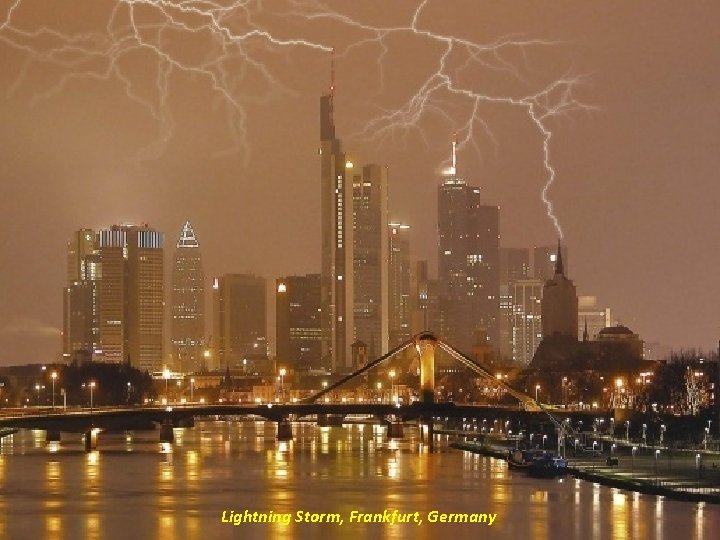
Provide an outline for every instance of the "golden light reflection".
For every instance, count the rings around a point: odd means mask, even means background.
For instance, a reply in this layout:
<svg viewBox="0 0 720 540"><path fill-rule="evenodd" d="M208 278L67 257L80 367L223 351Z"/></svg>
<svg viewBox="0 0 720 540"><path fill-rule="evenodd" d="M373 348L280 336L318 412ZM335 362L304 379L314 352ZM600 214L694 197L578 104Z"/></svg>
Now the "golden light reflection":
<svg viewBox="0 0 720 540"><path fill-rule="evenodd" d="M698 502L696 509L695 522L694 524L695 532L694 536L695 540L704 540L704 531L703 527L705 510L705 502Z"/></svg>
<svg viewBox="0 0 720 540"><path fill-rule="evenodd" d="M175 523L175 518L171 510L160 513L159 521L158 540L173 540L177 537Z"/></svg>
<svg viewBox="0 0 720 540"><path fill-rule="evenodd" d="M623 540L630 536L630 513L628 507L628 502L626 494L612 487L612 504L610 520L612 531L612 536L614 539Z"/></svg>
<svg viewBox="0 0 720 540"><path fill-rule="evenodd" d="M84 538L87 540L96 540L101 538L100 533L100 528L101 524L99 515L96 513L91 514L86 514L85 519L85 533Z"/></svg>

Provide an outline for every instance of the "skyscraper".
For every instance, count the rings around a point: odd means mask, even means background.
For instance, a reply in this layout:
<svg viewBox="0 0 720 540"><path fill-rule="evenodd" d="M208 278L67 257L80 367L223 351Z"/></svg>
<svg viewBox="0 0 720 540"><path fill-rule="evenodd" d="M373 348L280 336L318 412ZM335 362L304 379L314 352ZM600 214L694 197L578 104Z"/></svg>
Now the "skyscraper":
<svg viewBox="0 0 720 540"><path fill-rule="evenodd" d="M75 357L80 350L83 358L111 362L127 362L140 369L158 371L162 366L164 289L163 234L144 225L138 226L117 225L96 232L88 229L78 230L68 247L68 287L66 287L64 320L65 336L64 355L68 358Z"/></svg>
<svg viewBox="0 0 720 540"><path fill-rule="evenodd" d="M242 367L249 362L257 362L267 359L266 306L266 283L264 278L250 274L226 274L213 279L213 341L212 368L219 369Z"/></svg>
<svg viewBox="0 0 720 540"><path fill-rule="evenodd" d="M412 292L411 287L410 238L410 226L394 222L389 224L389 283L388 287L389 337L389 348L392 348L407 340L412 336L411 317Z"/></svg>
<svg viewBox="0 0 720 540"><path fill-rule="evenodd" d="M320 168L321 190L321 319L323 339L322 366L333 371L349 371L352 366L352 356L351 345L354 341L353 300L353 203L352 164L342 151L341 141L336 137L334 121L334 82L331 82L330 90L320 98Z"/></svg>
<svg viewBox="0 0 720 540"><path fill-rule="evenodd" d="M67 281L63 296L63 355L66 360L90 360L100 348L99 314L97 298L98 290L99 268L96 252L95 233L90 229L81 229L75 233L67 248Z"/></svg>
<svg viewBox="0 0 720 540"><path fill-rule="evenodd" d="M374 359L388 351L388 244L387 225L388 221L387 192L388 183L387 168L372 164L359 168L346 167L352 177L353 193L352 203L353 221L353 306L354 340L362 341L367 345L369 358Z"/></svg>
<svg viewBox="0 0 720 540"><path fill-rule="evenodd" d="M194 372L202 368L205 325L204 292L204 278L201 253L198 241L190 222L186 221L182 228L176 246L172 280L171 319L171 335L173 350L173 358L176 368L184 372Z"/></svg>
<svg viewBox="0 0 720 540"><path fill-rule="evenodd" d="M543 286L543 281L535 279L518 279L512 283L512 357L514 362L523 365L528 365L532 359L538 346L542 339L541 303Z"/></svg>
<svg viewBox="0 0 720 540"><path fill-rule="evenodd" d="M320 323L320 274L310 274L302 276L289 276L276 279L276 360L278 365L282 364L297 370L316 369L321 368L321 339L322 335Z"/></svg>
<svg viewBox="0 0 720 540"><path fill-rule="evenodd" d="M612 326L611 312L609 308L602 308L597 305L597 298L594 296L578 296L578 335L583 335L587 329L587 339L592 341L596 340L600 331L607 327Z"/></svg>
<svg viewBox="0 0 720 540"><path fill-rule="evenodd" d="M499 248L499 266L500 270L499 287L499 339L498 348L502 358L513 358L513 295L514 289L513 285L517 280L529 278L530 269L530 254L528 248Z"/></svg>
<svg viewBox="0 0 720 540"><path fill-rule="evenodd" d="M481 205L480 188L469 185L457 176L456 145L453 141L452 166L444 170L442 183L438 189L438 229L439 233L438 274L441 290L441 309L444 320L443 335L452 345L469 354L474 343L477 328L486 328L493 347L498 346L499 289L499 207Z"/></svg>
<svg viewBox="0 0 720 540"><path fill-rule="evenodd" d="M559 336L570 337L577 341L578 335L578 300L575 286L572 281L565 276L562 252L558 241L558 246L554 276L545 282L543 289L541 306L542 328L543 338Z"/></svg>

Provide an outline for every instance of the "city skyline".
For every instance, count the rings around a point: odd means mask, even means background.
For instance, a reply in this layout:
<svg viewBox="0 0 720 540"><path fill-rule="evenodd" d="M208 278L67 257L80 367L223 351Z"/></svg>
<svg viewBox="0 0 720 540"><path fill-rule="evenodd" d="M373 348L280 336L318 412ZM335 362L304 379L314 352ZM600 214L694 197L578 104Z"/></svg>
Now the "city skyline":
<svg viewBox="0 0 720 540"><path fill-rule="evenodd" d="M4 240L8 254L24 248L23 262L5 259L0 310L2 364L52 361L60 352L62 297L56 293L65 283L62 246L73 231L106 223L147 222L166 234L177 230L188 216L202 235L207 275L252 271L272 282L278 276L319 272L317 169L317 96L327 88L329 52L299 50L287 80L297 93L250 109L251 153L216 154L229 146L207 101L190 102L188 93L172 91L171 98L180 113L168 146L150 159L132 160L155 140L157 123L123 95L118 83L76 79L63 91L32 101L54 85L31 68L20 87L15 86L25 58L22 51L4 46L8 69L2 77L3 90L12 91L0 106L8 121L3 135L0 174L7 189L1 210L9 218ZM495 30L472 26L483 17L480 11L463 22L450 13L437 27L489 43L512 30L560 43L534 53L538 71L553 76L551 62L591 76L577 92L598 110L555 121L549 150L558 175L549 192L571 253L571 273L581 295L593 295L619 319L645 339L673 346L714 348L719 330L710 299L719 296L713 273L720 255L700 241L717 232L712 210L715 133L708 124L705 112L718 106L709 92L717 78L716 53L703 26L713 16L699 17L669 3L660 11L630 5L615 13L582 8L568 14L559 6L549 7L541 23L530 20L540 9L528 7L528 14L513 14L509 8L492 7L493 19L505 14L509 21ZM374 100L365 95L359 77L373 75L373 54L361 51L347 53L347 42L334 37L323 42L336 41L337 118L344 143L362 163L375 162L389 165L390 216L412 226L412 259L429 259L432 276L436 267L434 205L438 169L446 163L448 139L463 123L426 119L422 126L428 145L416 135L379 145L356 135L374 107L399 101L402 91L389 69L386 93ZM470 184L483 186L485 199L500 206L501 247L552 246L557 236L539 197L545 177L537 132L520 111L489 108L482 116L490 124L498 145L476 131L479 154L466 144L461 151L461 174ZM41 22L37 16L19 9L17 24L31 29ZM388 8L390 17L405 22L413 9ZM430 5L421 23L430 27L437 6ZM393 51L390 67L400 65L405 51ZM663 66L645 57L648 42ZM639 35L633 20L641 15L647 23ZM43 222L26 209L32 206L48 217ZM360 7L352 16L373 21ZM195 82L192 90L206 92L202 82ZM496 82L501 92L509 89L502 80ZM682 263L684 272L668 271ZM604 50L633 53L609 55Z"/></svg>

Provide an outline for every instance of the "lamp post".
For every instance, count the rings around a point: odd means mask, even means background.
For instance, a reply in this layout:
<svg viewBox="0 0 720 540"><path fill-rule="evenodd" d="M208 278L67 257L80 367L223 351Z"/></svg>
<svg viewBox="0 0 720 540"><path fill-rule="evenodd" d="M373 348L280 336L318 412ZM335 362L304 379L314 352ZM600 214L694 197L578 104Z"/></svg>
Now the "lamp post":
<svg viewBox="0 0 720 540"><path fill-rule="evenodd" d="M666 427L663 423L660 427L660 446L662 446L664 441L664 435L666 428Z"/></svg>
<svg viewBox="0 0 720 540"><path fill-rule="evenodd" d="M541 387L540 384L536 384L535 389L535 401L538 402L538 393Z"/></svg>
<svg viewBox="0 0 720 540"><path fill-rule="evenodd" d="M90 389L90 413L92 416L93 408L93 391L96 385L96 381L91 381L88 383L83 383L82 386Z"/></svg>
<svg viewBox="0 0 720 540"><path fill-rule="evenodd" d="M542 448L544 451L545 447L545 442L547 438L547 436L545 433L542 438Z"/></svg>
<svg viewBox="0 0 720 540"><path fill-rule="evenodd" d="M193 395L195 379L191 377L190 382L190 391L191 403L195 402L194 401Z"/></svg>
<svg viewBox="0 0 720 540"><path fill-rule="evenodd" d="M658 482L658 458L660 453L660 449L656 449L655 454L655 483L657 486Z"/></svg>
<svg viewBox="0 0 720 540"><path fill-rule="evenodd" d="M647 424L642 424L642 431L643 443L646 447L647 445L647 438L646 434L647 428Z"/></svg>
<svg viewBox="0 0 720 540"><path fill-rule="evenodd" d="M632 461L631 472L634 473L634 461L637 448L638 447L634 446L632 448Z"/></svg>
<svg viewBox="0 0 720 540"><path fill-rule="evenodd" d="M55 406L55 382L58 376L57 372L54 370L51 374L52 386L52 409L54 412Z"/></svg>
<svg viewBox="0 0 720 540"><path fill-rule="evenodd" d="M394 378L396 375L395 369L391 369L389 373L389 377L391 382L391 403L393 400L397 401L397 399L395 395Z"/></svg>
<svg viewBox="0 0 720 540"><path fill-rule="evenodd" d="M376 386L378 393L378 401L381 402L382 400L382 391L381 393L382 387L382 382L378 381L376 384Z"/></svg>
<svg viewBox="0 0 720 540"><path fill-rule="evenodd" d="M626 441L629 442L629 436L630 422L629 420L625 422L626 424Z"/></svg>
<svg viewBox="0 0 720 540"><path fill-rule="evenodd" d="M37 406L39 409L40 403L40 393L41 385L38 383L36 383L35 387L37 394Z"/></svg>

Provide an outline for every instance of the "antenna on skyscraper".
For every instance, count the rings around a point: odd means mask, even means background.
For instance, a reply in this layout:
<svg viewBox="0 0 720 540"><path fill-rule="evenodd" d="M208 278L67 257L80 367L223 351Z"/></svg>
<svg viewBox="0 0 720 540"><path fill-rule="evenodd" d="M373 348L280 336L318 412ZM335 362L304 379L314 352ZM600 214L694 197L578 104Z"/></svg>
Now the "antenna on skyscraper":
<svg viewBox="0 0 720 540"><path fill-rule="evenodd" d="M334 46L331 50L330 71L331 71L330 90L330 95L332 99L334 97L335 85L335 75L334 52Z"/></svg>
<svg viewBox="0 0 720 540"><path fill-rule="evenodd" d="M457 168L457 158L456 154L457 142L457 132L453 133L452 146L452 169L454 174L456 174Z"/></svg>

